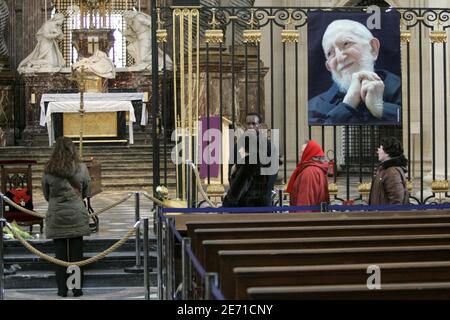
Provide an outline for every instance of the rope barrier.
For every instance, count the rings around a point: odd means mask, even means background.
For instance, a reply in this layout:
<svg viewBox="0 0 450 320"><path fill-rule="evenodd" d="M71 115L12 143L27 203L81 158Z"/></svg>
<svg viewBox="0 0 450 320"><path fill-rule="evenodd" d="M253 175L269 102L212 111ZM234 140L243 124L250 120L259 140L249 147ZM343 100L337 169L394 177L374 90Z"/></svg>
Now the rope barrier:
<svg viewBox="0 0 450 320"><path fill-rule="evenodd" d="M8 222L6 225L11 231L14 235L16 239L30 251L43 259L49 262L63 267L67 267L75 265L81 267L92 263L102 259L112 252L116 250L120 247L135 233L136 229L140 222L137 222L135 226L126 233L124 237L114 244L109 248L102 252L88 259L80 261L74 262L68 262L61 260L55 258L44 253L40 251L35 248L24 239L20 235Z"/></svg>
<svg viewBox="0 0 450 320"><path fill-rule="evenodd" d="M42 219L45 218L46 214L39 213L31 210L29 210L18 205L7 197L3 195L2 197L4 198L5 202L12 206L18 210L33 216L38 217Z"/></svg>
<svg viewBox="0 0 450 320"><path fill-rule="evenodd" d="M90 217L95 216L97 216L104 212L113 208L127 201L133 194L134 193L130 193L127 195L122 199L104 208L99 210L96 212L89 214Z"/></svg>
<svg viewBox="0 0 450 320"><path fill-rule="evenodd" d="M141 193L148 199L161 206L164 206L164 203L160 200L152 196L151 196L145 192Z"/></svg>
<svg viewBox="0 0 450 320"><path fill-rule="evenodd" d="M201 179L197 168L194 163L191 163L196 179L196 182L200 191L200 192L204 199L208 204L209 205L214 208L217 208L217 205L212 202L207 195L203 188L203 187L201 183Z"/></svg>
<svg viewBox="0 0 450 320"><path fill-rule="evenodd" d="M27 214L38 217L43 219L47 216L46 215L35 211L29 210L20 206L11 200L7 197L3 195L2 197L4 198L5 202L12 206L18 210ZM90 214L89 213L89 217L97 216L123 203L129 199L133 194L134 193L130 193L120 200L104 208Z"/></svg>

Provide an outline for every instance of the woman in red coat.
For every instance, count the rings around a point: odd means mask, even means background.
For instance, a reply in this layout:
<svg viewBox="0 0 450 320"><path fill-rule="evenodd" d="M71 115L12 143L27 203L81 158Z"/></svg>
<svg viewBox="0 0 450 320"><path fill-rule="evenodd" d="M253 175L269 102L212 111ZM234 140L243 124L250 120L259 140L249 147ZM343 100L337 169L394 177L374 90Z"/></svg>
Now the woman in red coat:
<svg viewBox="0 0 450 320"><path fill-rule="evenodd" d="M324 202L329 203L330 199L328 189L327 173L328 167L328 163L325 159L323 150L318 143L312 140L303 146L301 160L290 178L286 191L290 194L290 206L300 206L319 205Z"/></svg>

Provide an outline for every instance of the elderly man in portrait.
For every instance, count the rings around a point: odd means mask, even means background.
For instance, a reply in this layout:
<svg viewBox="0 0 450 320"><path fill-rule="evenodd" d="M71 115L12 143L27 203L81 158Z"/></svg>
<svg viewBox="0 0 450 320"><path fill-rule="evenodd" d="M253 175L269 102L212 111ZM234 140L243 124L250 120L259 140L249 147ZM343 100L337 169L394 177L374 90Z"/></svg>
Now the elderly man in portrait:
<svg viewBox="0 0 450 320"><path fill-rule="evenodd" d="M352 124L400 124L401 98L401 78L386 70L375 70L374 68L380 49L380 41L361 23L351 20L342 19L333 21L326 30L322 39L322 46L325 54L327 70L332 74L333 85L325 92L311 99L308 104L309 124L341 125Z"/></svg>

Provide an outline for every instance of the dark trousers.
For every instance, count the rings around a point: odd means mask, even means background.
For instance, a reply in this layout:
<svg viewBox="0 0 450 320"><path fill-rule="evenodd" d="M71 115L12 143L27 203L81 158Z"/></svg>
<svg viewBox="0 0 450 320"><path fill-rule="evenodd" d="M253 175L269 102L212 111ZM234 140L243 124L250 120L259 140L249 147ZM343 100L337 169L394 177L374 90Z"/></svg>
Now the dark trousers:
<svg viewBox="0 0 450 320"><path fill-rule="evenodd" d="M83 260L83 237L77 237L75 238L70 238L54 239L55 249L55 254L57 259L69 262L75 262ZM67 274L67 268L60 266L56 266L56 280L59 293L67 293L68 290L66 281L71 274ZM83 268L81 268L81 289L83 285ZM73 292L82 291L80 290L74 289Z"/></svg>

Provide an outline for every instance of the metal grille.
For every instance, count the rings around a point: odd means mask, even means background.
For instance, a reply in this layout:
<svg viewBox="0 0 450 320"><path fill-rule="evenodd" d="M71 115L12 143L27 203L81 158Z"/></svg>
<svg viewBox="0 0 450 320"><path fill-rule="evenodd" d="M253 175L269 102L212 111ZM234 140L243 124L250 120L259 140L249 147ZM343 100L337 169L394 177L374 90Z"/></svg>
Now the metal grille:
<svg viewBox="0 0 450 320"><path fill-rule="evenodd" d="M361 166L364 172L372 172L373 169L378 163L376 152L382 138L392 136L402 141L402 128L399 126L348 126L342 128L343 145L342 150L343 168L350 167L350 172L359 172ZM348 158L347 155L347 147L348 149Z"/></svg>
<svg viewBox="0 0 450 320"><path fill-rule="evenodd" d="M135 8L135 1L119 0L115 0L113 3L113 7L112 28L117 30L114 34L116 40L114 46L108 54L114 63L116 67L124 67L133 64L133 60L126 50L126 39L122 36L122 32L125 30L126 26L124 19L122 17L124 12ZM65 15L66 19L65 23L63 25L62 29L64 33L64 39L59 44L62 53L66 62L66 66L69 67L75 62L76 62L77 56L76 50L72 47L72 30L76 28L76 23L74 23L69 19L71 5L75 6L79 5L79 0L61 0L56 2L53 14L57 13L61 13Z"/></svg>

